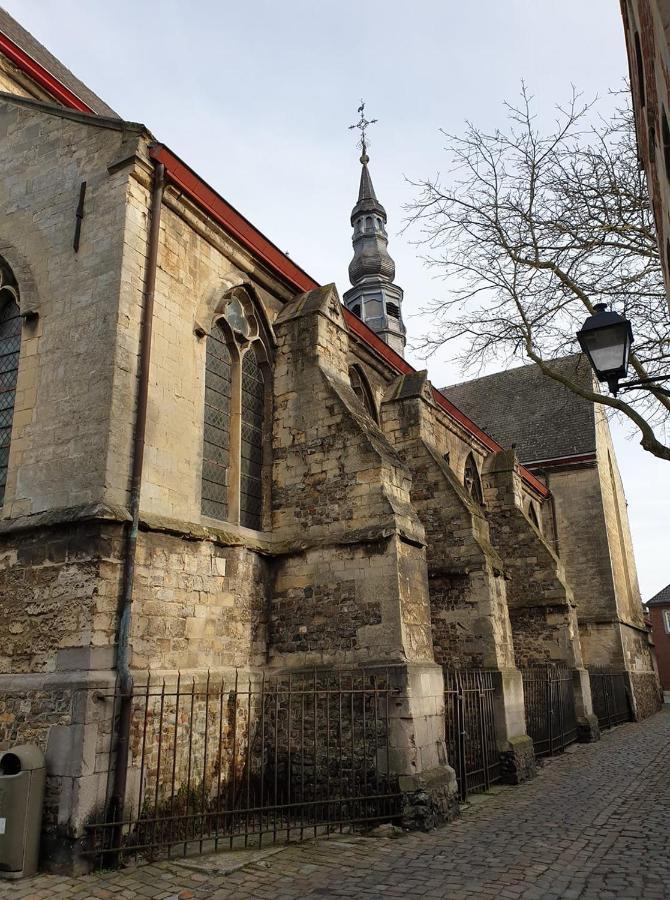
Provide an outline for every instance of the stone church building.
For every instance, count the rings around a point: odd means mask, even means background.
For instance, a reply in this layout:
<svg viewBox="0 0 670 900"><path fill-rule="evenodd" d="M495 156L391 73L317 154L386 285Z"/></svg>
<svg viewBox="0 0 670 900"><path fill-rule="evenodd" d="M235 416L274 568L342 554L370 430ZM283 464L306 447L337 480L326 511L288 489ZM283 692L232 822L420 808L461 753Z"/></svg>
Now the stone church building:
<svg viewBox="0 0 670 900"><path fill-rule="evenodd" d="M532 771L533 747L526 733L521 667L551 661L571 670L580 738L598 738L587 667L606 664L627 670L634 712L639 719L657 708L658 690L643 623L623 492L605 420L583 415L574 447L550 446L531 450L533 423L519 423L519 439L478 407L467 385L441 392L404 360L403 292L387 247L386 212L376 196L365 150L351 219L354 252L343 304L334 285L320 286L143 125L123 120L0 10L0 616L0 747L36 741L48 755L47 832L56 842L76 842L91 814L104 803L109 751L94 690L145 682L148 671L162 678L223 673L389 666L403 701L393 715L392 762L406 792L427 791L446 812L455 788L444 740L443 666L486 668L498 676L498 745L514 781Z"/></svg>

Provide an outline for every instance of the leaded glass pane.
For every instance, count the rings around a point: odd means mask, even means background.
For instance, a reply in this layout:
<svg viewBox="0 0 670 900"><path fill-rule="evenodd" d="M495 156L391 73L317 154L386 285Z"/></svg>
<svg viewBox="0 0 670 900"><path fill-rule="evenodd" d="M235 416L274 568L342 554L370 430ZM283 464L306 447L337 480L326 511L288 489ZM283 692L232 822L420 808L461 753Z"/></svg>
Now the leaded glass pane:
<svg viewBox="0 0 670 900"><path fill-rule="evenodd" d="M265 403L265 391L263 375L254 351L251 347L243 358L242 371L241 424L242 424L240 490L240 521L242 525L258 530L262 527L262 468L263 446L263 426Z"/></svg>
<svg viewBox="0 0 670 900"><path fill-rule="evenodd" d="M15 285L10 280L10 275L5 268L0 283L0 507L4 501L13 415L17 382L22 322L16 300L17 293Z"/></svg>
<svg viewBox="0 0 670 900"><path fill-rule="evenodd" d="M232 366L231 355L220 326L216 324L207 339L206 360L204 428L201 506L203 514L221 520L228 520L228 487L230 428L231 376Z"/></svg>

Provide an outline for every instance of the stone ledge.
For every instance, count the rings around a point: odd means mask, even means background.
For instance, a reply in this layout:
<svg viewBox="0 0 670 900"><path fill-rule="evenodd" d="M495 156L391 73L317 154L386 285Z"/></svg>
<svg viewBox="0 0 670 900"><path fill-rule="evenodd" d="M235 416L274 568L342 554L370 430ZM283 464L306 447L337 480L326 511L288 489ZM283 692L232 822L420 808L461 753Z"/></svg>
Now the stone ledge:
<svg viewBox="0 0 670 900"><path fill-rule="evenodd" d="M41 528L49 528L69 524L90 521L113 522L123 523L131 521L130 513L125 507L110 505L103 503L93 503L67 507L62 507L8 519L0 520L0 535Z"/></svg>

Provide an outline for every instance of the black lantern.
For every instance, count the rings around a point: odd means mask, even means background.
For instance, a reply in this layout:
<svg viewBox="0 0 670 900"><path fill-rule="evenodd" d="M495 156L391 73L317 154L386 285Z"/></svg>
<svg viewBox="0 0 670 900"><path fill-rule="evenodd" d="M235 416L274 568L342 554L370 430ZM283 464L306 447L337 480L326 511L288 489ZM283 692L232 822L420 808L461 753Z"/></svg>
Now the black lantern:
<svg viewBox="0 0 670 900"><path fill-rule="evenodd" d="M580 346L588 358L599 381L607 383L610 391L615 397L618 393L619 381L627 376L628 364L631 345L633 341L632 329L629 321L614 311L608 311L605 302L594 305L594 314L588 318L577 335Z"/></svg>

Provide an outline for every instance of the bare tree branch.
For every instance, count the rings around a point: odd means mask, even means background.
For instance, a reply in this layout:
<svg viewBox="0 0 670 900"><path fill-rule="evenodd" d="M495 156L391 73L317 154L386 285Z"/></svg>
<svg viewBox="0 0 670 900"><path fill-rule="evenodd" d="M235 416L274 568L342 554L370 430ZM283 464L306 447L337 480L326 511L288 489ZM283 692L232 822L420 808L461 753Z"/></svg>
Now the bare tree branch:
<svg viewBox="0 0 670 900"><path fill-rule="evenodd" d="M600 113L604 100L585 101L574 87L567 103L557 108L554 124L544 130L539 126L533 98L523 83L518 104L506 103L508 127L488 133L467 122L463 136L445 134L450 164L448 177L411 182L418 191L415 200L406 207L406 226L425 250L424 260L447 282L447 294L428 305L435 326L419 343L426 356L458 342L457 356L465 373L480 371L494 360L531 359L544 373L587 400L604 405L624 417L640 432L642 447L662 459L670 459L670 450L662 438L670 422L670 399L657 391L642 392L629 402L592 391L551 366L551 361L579 349L574 335L597 302L611 303L631 320L636 340L630 364L640 379L670 372L670 331L667 320L667 304L652 213L643 173L638 164L633 114L628 90L617 92L618 108Z"/></svg>

